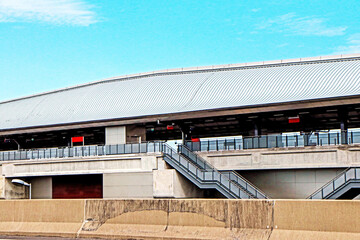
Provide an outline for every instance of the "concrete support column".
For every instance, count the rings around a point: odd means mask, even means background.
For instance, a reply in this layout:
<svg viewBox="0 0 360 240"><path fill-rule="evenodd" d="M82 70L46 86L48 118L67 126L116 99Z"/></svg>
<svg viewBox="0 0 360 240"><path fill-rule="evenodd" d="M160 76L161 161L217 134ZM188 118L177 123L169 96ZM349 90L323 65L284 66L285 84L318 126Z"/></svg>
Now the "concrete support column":
<svg viewBox="0 0 360 240"><path fill-rule="evenodd" d="M255 121L254 124L254 136L258 137L259 136L262 134L261 131L260 121L258 120L259 121Z"/></svg>
<svg viewBox="0 0 360 240"><path fill-rule="evenodd" d="M108 145L124 144L129 143L137 143L146 141L146 131L145 126L129 125L125 126L106 127L105 134L105 144Z"/></svg>
<svg viewBox="0 0 360 240"><path fill-rule="evenodd" d="M126 143L126 126L117 126L113 127L106 127L105 132L105 145L109 145L124 144Z"/></svg>
<svg viewBox="0 0 360 240"><path fill-rule="evenodd" d="M186 141L187 140L191 140L191 138L190 127L188 126L183 125L179 125L180 130L182 134L182 144L184 145Z"/></svg>
<svg viewBox="0 0 360 240"><path fill-rule="evenodd" d="M253 125L252 129L249 130L247 134L249 136L253 136L257 137L261 135L262 135L261 120L259 117L255 119L253 119L252 124Z"/></svg>
<svg viewBox="0 0 360 240"><path fill-rule="evenodd" d="M29 192L28 187L21 185L16 185L11 182L11 179L8 179L4 177L0 177L0 199L25 199L29 198Z"/></svg>
<svg viewBox="0 0 360 240"><path fill-rule="evenodd" d="M126 128L126 143L138 143L145 142L146 140L146 130L145 126L131 125L127 125Z"/></svg>
<svg viewBox="0 0 360 240"><path fill-rule="evenodd" d="M338 113L340 120L341 139L341 144L348 144L348 133L347 135L348 127L348 114L346 110L342 109L338 111Z"/></svg>

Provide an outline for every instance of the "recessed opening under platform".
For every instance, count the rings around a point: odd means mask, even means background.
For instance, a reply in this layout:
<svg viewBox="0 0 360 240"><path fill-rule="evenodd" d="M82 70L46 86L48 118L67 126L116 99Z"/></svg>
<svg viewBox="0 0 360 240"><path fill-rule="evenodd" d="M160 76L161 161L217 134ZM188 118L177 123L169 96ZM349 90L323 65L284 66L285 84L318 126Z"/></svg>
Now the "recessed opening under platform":
<svg viewBox="0 0 360 240"><path fill-rule="evenodd" d="M95 174L91 175L78 175L56 176L52 176L52 199L65 199L70 198L74 199L79 198L103 198L103 178L102 174Z"/></svg>

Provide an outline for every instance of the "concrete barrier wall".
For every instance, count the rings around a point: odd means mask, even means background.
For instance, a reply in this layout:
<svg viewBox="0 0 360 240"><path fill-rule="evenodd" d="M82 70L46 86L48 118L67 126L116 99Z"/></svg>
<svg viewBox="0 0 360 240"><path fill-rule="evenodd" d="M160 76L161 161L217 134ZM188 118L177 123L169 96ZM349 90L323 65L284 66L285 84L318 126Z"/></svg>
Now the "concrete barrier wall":
<svg viewBox="0 0 360 240"><path fill-rule="evenodd" d="M45 236L77 237L76 236L84 221L84 206L85 200L14 200L8 201L3 199L0 203L0 234L5 235Z"/></svg>
<svg viewBox="0 0 360 240"><path fill-rule="evenodd" d="M329 239L360 239L360 201L354 200L343 201L335 200L275 200L274 211L274 230L271 236L270 240L275 239Z"/></svg>
<svg viewBox="0 0 360 240"><path fill-rule="evenodd" d="M34 236L50 236L123 239L258 239L350 239L360 239L360 201L347 201L273 200L211 200L197 199L189 200L155 199L124 200L28 200L0 201L0 234Z"/></svg>

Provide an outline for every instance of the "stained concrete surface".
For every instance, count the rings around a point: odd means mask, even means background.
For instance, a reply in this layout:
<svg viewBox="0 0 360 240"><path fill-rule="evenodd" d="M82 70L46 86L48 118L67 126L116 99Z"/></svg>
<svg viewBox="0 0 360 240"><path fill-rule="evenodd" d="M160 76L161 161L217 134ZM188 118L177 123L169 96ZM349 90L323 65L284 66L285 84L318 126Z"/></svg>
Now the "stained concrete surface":
<svg viewBox="0 0 360 240"><path fill-rule="evenodd" d="M71 240L76 239L74 238L70 238L52 237L37 237L19 236L15 236L17 237L12 236L8 236L0 235L0 240L20 240L24 239L29 240ZM81 238L76 238L78 240L104 240L106 239L95 238L97 239Z"/></svg>

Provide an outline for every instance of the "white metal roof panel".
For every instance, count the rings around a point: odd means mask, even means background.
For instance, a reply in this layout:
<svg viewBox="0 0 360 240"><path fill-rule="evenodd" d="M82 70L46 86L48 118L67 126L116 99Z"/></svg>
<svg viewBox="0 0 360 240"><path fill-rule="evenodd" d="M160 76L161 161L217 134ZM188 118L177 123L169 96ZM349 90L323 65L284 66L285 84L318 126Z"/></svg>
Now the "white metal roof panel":
<svg viewBox="0 0 360 240"><path fill-rule="evenodd" d="M255 105L315 99L360 95L360 58L350 60L325 61L292 64L268 65L232 69L228 68L216 70L169 73L165 72L157 75L139 76L135 78L123 79L114 79L32 96L0 103L0 130L28 127L114 119L172 113L234 107L243 107Z"/></svg>

